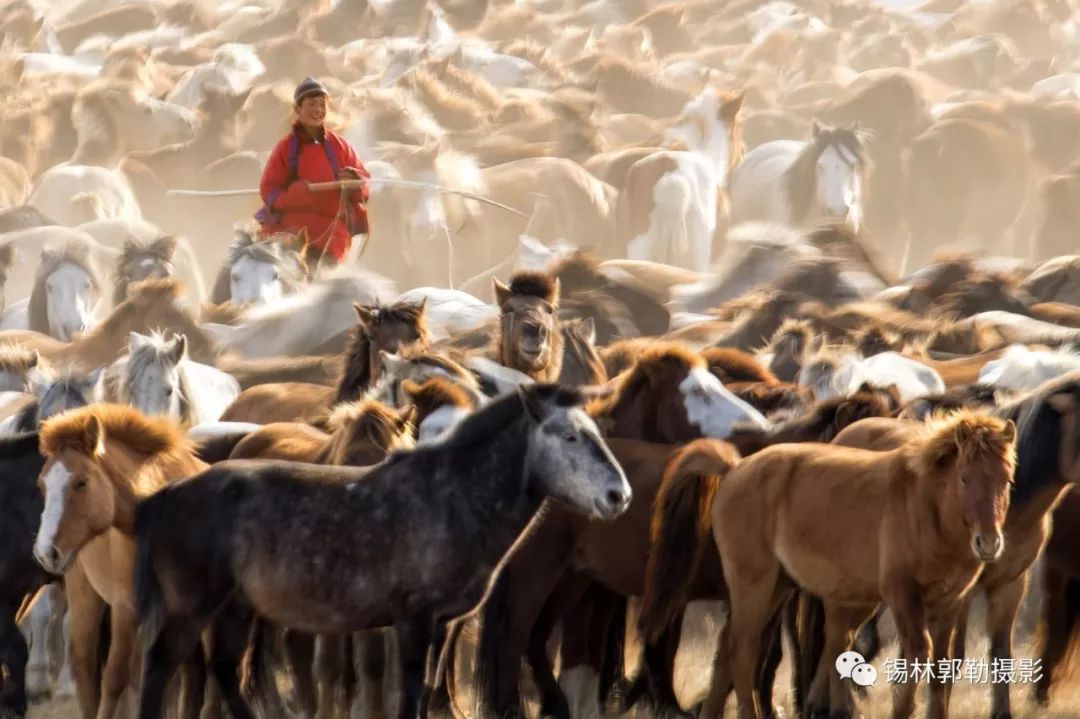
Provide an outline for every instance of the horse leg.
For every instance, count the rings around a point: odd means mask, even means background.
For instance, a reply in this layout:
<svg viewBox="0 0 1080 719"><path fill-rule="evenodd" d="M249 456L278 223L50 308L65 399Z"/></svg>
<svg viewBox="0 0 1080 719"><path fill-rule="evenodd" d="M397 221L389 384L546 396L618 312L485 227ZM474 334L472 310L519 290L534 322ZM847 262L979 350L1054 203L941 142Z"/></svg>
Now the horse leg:
<svg viewBox="0 0 1080 719"><path fill-rule="evenodd" d="M98 719L111 719L115 715L120 698L128 684L131 659L137 626L137 619L131 610L114 606L111 610L111 640L107 660L102 678L101 699L97 714Z"/></svg>
<svg viewBox="0 0 1080 719"><path fill-rule="evenodd" d="M783 656L783 646L782 639L785 626L793 626L796 601L796 597L792 596L784 604L779 615L771 622L768 631L761 637L762 645L761 664L757 686L758 697L763 719L773 719L777 713L772 701L775 676ZM800 681L797 675L797 664L792 680L797 708L801 699L798 695ZM799 657L796 633L791 633L795 646L794 656Z"/></svg>
<svg viewBox="0 0 1080 719"><path fill-rule="evenodd" d="M420 618L396 624L395 628L398 638L398 647L401 670L401 688L398 712L399 719L427 719L421 711L424 703L424 689L429 647L436 632L433 620Z"/></svg>
<svg viewBox="0 0 1080 719"><path fill-rule="evenodd" d="M526 653L528 662L541 698L540 716L567 719L571 716L571 707L559 681L555 677L553 663L548 651L548 641L556 626L566 617L570 623L575 620L567 615L580 611L577 606L583 602L591 582L585 576L575 572L567 572L546 602L531 632ZM575 657L568 657L565 640L562 655L562 670L565 674L571 666L577 671L577 665L572 663Z"/></svg>
<svg viewBox="0 0 1080 719"><path fill-rule="evenodd" d="M453 711L450 681L454 681L451 666L455 659L457 644L466 619L458 619L448 624L446 638L438 659L435 676L429 679L432 685L431 696L429 700L429 712L445 713Z"/></svg>
<svg viewBox="0 0 1080 719"><path fill-rule="evenodd" d="M315 717L318 709L318 698L314 674L316 650L315 651L316 636L293 630L284 630L284 648L293 678L295 695L301 712L305 717Z"/></svg>
<svg viewBox="0 0 1080 719"><path fill-rule="evenodd" d="M207 652L197 650L183 663L181 674L181 681L177 692L179 704L179 716L183 719L199 719L202 714L203 706L206 702L207 674Z"/></svg>
<svg viewBox="0 0 1080 719"><path fill-rule="evenodd" d="M76 561L73 567L66 573L64 585L68 606L70 634L69 649L76 687L76 692L82 715L87 718L97 716L99 701L98 665L99 659L101 621L106 607L104 600L100 598L90 584L80 564Z"/></svg>
<svg viewBox="0 0 1080 719"><path fill-rule="evenodd" d="M29 658L26 667L26 675L25 690L31 700L50 695L51 684L48 651L48 628L53 609L54 596L60 591L58 585L50 584L40 589L29 613L25 621L28 625L26 640L29 644Z"/></svg>
<svg viewBox="0 0 1080 719"><path fill-rule="evenodd" d="M926 613L919 588L906 580L892 581L886 579L882 586L883 597L894 614L901 650L901 658L906 661L906 666L913 666L915 660L923 662L928 659L931 643L931 639L928 631ZM900 682L899 688L894 690L892 719L907 719L913 714L917 685L915 681Z"/></svg>
<svg viewBox="0 0 1080 719"><path fill-rule="evenodd" d="M731 626L730 617L722 626L713 660L713 675L709 691L698 713L699 719L719 719L724 716L724 711L727 699L733 688L731 672Z"/></svg>
<svg viewBox="0 0 1080 719"><path fill-rule="evenodd" d="M874 662L881 649L881 642L878 627L878 623L884 611L884 606L879 606L872 618L863 624L856 633L854 648L870 663ZM957 653L962 656L962 651Z"/></svg>
<svg viewBox="0 0 1080 719"><path fill-rule="evenodd" d="M384 702L384 692L387 657L386 648L387 634L382 630L374 630L353 635L357 647L356 652L360 664L359 693L360 716L366 719L383 719L386 715L386 708Z"/></svg>
<svg viewBox="0 0 1080 719"><path fill-rule="evenodd" d="M875 606L847 606L825 601L825 639L824 650L815 680L825 676L828 689L828 704L825 716L832 718L850 718L853 713L853 699L849 684L844 683L838 673L832 669L836 658L850 648L855 630L873 615ZM813 716L815 700L812 695L807 704Z"/></svg>
<svg viewBox="0 0 1080 719"><path fill-rule="evenodd" d="M1043 707L1047 706L1054 676L1060 664L1067 654L1073 632L1080 615L1080 585L1069 580L1068 576L1048 565L1044 568L1043 577L1044 606L1042 611L1041 644L1038 652L1042 673L1035 687L1035 698L1038 704Z"/></svg>
<svg viewBox="0 0 1080 719"><path fill-rule="evenodd" d="M596 646L602 648L602 640L608 624L603 620L611 617L603 612L603 604L612 598L608 592L585 579L587 590L577 603L567 612L563 612L562 625L561 663L559 685L566 698L572 719L589 719L600 716L599 665L602 661L594 656L592 649Z"/></svg>
<svg viewBox="0 0 1080 719"><path fill-rule="evenodd" d="M58 613L54 611L49 627L49 650L53 655L50 664L56 661L60 665L53 692L54 698L67 698L74 697L77 693L70 647L71 623L71 614L67 607L67 599L62 589L59 588L57 603L63 602L64 610Z"/></svg>
<svg viewBox="0 0 1080 719"><path fill-rule="evenodd" d="M0 686L3 690L0 694L0 714L11 711L17 716L23 716L27 709L26 680L26 670L29 654L25 638L14 621L18 606L5 605L0 607L0 666L6 669L5 676L0 676Z"/></svg>
<svg viewBox="0 0 1080 719"><path fill-rule="evenodd" d="M935 664L950 660L954 654L954 638L957 618L964 606L963 601L957 601L941 608L936 608L930 617L929 626L931 634L933 657ZM940 681L930 681L928 690L929 698L927 713L928 719L945 719L948 714L948 707L952 688L948 683Z"/></svg>
<svg viewBox="0 0 1080 719"><path fill-rule="evenodd" d="M162 719L164 715L165 692L168 684L176 670L192 653L198 645L204 622L193 618L171 618L166 620L156 637L152 641L144 659L144 666L140 700L139 719Z"/></svg>
<svg viewBox="0 0 1080 719"><path fill-rule="evenodd" d="M1026 591L1029 572L1025 572L1021 577L1005 585L989 589L987 593L986 629L991 643L991 660L1012 659L1013 630L1017 613ZM992 696L991 719L1011 719L1010 692L1009 684L1004 681L992 685Z"/></svg>
<svg viewBox="0 0 1080 719"><path fill-rule="evenodd" d="M210 672L219 688L233 719L256 719L253 711L241 692L240 683L240 667L247 647L254 615L245 607L230 603L214 621L211 631L207 632L208 644L207 654Z"/></svg>
<svg viewBox="0 0 1080 719"><path fill-rule="evenodd" d="M731 602L731 628L730 639L732 676L741 717L745 719L762 719L755 686L760 666L761 638L777 611L790 594L790 587L781 585L780 566L773 557L760 556L762 567L756 570L752 577L746 577L733 573L733 581L729 579Z"/></svg>
<svg viewBox="0 0 1080 719"><path fill-rule="evenodd" d="M328 719L341 713L340 707L345 700L342 696L343 686L345 642L348 637L341 635L319 635L315 640L315 687L317 698L317 709L315 716L319 719Z"/></svg>

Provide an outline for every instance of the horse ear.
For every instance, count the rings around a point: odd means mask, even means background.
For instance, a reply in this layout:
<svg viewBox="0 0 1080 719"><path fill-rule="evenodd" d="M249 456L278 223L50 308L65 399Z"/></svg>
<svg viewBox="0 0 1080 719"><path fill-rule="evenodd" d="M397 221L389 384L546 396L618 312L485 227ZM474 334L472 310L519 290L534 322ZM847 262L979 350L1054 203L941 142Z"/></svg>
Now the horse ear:
<svg viewBox="0 0 1080 719"><path fill-rule="evenodd" d="M414 424L417 409L415 405L409 404L397 413L397 425L399 430L403 430Z"/></svg>
<svg viewBox="0 0 1080 719"><path fill-rule="evenodd" d="M552 288L552 298L550 303L554 309L558 309L561 290L561 283L559 278L555 276Z"/></svg>
<svg viewBox="0 0 1080 719"><path fill-rule="evenodd" d="M401 389L404 395L412 401L414 401L422 386L417 382L411 379L405 379L401 384ZM414 407L416 405L409 405Z"/></svg>
<svg viewBox="0 0 1080 719"><path fill-rule="evenodd" d="M1057 393L1046 398L1045 402L1059 414L1064 416L1072 414L1076 411L1070 393Z"/></svg>
<svg viewBox="0 0 1080 719"><path fill-rule="evenodd" d="M532 421L538 423L543 420L544 414L542 404L543 400L530 390L530 385L521 384L517 388L517 392L527 415Z"/></svg>
<svg viewBox="0 0 1080 719"><path fill-rule="evenodd" d="M162 235L155 239L150 248L155 252L169 259L173 257L176 251L178 243L178 237L171 235Z"/></svg>
<svg viewBox="0 0 1080 719"><path fill-rule="evenodd" d="M729 120L734 119L739 112L745 97L745 90L740 90L737 94L724 100L721 105L719 111L719 115L724 118Z"/></svg>
<svg viewBox="0 0 1080 719"><path fill-rule="evenodd" d="M1011 444L1016 441L1017 429L1015 422L1011 419L1006 422L1002 432L1002 436L1006 443Z"/></svg>
<svg viewBox="0 0 1080 719"><path fill-rule="evenodd" d="M509 287L500 282L497 278L493 278L493 284L496 300L496 304L501 307L511 298L511 292Z"/></svg>
<svg viewBox="0 0 1080 719"><path fill-rule="evenodd" d="M188 346L187 338L185 334L179 334L174 337L170 351L170 357L174 363L179 363L186 357Z"/></svg>
<svg viewBox="0 0 1080 719"><path fill-rule="evenodd" d="M850 402L843 402L837 409L834 421L834 428L839 430L848 426L854 421L856 412L855 406Z"/></svg>
<svg viewBox="0 0 1080 719"><path fill-rule="evenodd" d="M584 319L580 324L580 335L589 345L596 345L596 327L595 318L590 316Z"/></svg>
<svg viewBox="0 0 1080 719"><path fill-rule="evenodd" d="M139 349L145 346L149 343L149 337L133 331L129 333L129 343L128 341L129 354L134 354Z"/></svg>
<svg viewBox="0 0 1080 719"><path fill-rule="evenodd" d="M41 355L36 349L32 354L30 359L27 364L27 368L32 369L38 367L41 362Z"/></svg>
<svg viewBox="0 0 1080 719"><path fill-rule="evenodd" d="M92 413L88 418L83 430L83 440L85 448L92 456L99 457L105 454L105 429L98 416Z"/></svg>
<svg viewBox="0 0 1080 719"><path fill-rule="evenodd" d="M358 323L366 329L370 327L374 314L373 308L358 303L354 303L353 306L358 318Z"/></svg>
<svg viewBox="0 0 1080 719"><path fill-rule="evenodd" d="M817 138L821 134L822 128L821 124L817 120L813 120L812 123L811 134L812 138Z"/></svg>

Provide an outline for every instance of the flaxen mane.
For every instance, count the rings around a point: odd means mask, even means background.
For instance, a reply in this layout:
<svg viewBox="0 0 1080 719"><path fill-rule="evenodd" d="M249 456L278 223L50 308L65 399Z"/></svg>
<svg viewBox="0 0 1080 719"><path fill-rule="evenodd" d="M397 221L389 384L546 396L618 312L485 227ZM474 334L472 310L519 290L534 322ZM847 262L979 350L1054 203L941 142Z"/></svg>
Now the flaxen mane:
<svg viewBox="0 0 1080 719"><path fill-rule="evenodd" d="M16 344L0 345L0 372L9 372L14 374L25 375L33 369L42 369L43 359L36 351L30 350Z"/></svg>
<svg viewBox="0 0 1080 719"><path fill-rule="evenodd" d="M925 423L922 436L909 442L906 459L909 470L920 476L932 476L946 459L957 456L964 462L987 457L996 457L1008 464L1010 471L1016 467L1016 455L1015 442L1006 442L1003 433L1006 428L1006 421L990 415L976 413L969 410L961 410L945 416L932 418Z"/></svg>
<svg viewBox="0 0 1080 719"><path fill-rule="evenodd" d="M95 420L101 424L107 442L111 439L121 442L134 451L142 454L154 456L162 462L184 459L194 453L194 447L177 423L168 420L149 417L130 407L113 404L97 404L69 411L47 420L42 424L40 434L40 450L44 455L53 456L66 449L73 449L92 457L98 449L87 444L87 438L91 433L91 425Z"/></svg>
<svg viewBox="0 0 1080 719"><path fill-rule="evenodd" d="M68 242L58 249L42 249L40 264L35 277L35 283L30 295L28 307L29 330L49 334L48 309L48 299L46 282L50 275L65 264L73 264L87 273L91 280L94 291L100 290L99 274L90 255L89 248L81 243Z"/></svg>
<svg viewBox="0 0 1080 719"><path fill-rule="evenodd" d="M133 280L132 274L137 262L148 261L163 269L168 277L176 274L175 257L178 241L176 237L166 235L159 237L149 244L145 244L133 238L126 239L123 244L121 253L117 260L113 276L114 289L113 304L118 305L128 297L128 286Z"/></svg>
<svg viewBox="0 0 1080 719"><path fill-rule="evenodd" d="M868 169L868 159L864 133L853 127L833 127L825 125L816 125L814 135L785 174L784 181L789 205L791 222L796 223L803 221L807 216L816 198L817 178L817 162L822 153L831 146L837 148L842 155L854 160L864 180Z"/></svg>

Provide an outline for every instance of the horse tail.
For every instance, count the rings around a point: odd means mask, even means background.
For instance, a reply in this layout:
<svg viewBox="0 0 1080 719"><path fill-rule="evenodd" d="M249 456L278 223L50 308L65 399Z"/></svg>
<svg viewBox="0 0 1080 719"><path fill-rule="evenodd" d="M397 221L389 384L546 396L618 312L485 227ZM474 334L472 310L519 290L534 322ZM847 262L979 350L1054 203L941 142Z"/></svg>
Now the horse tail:
<svg viewBox="0 0 1080 719"><path fill-rule="evenodd" d="M495 580L481 609L480 636L475 661L475 677L476 691L481 709L480 716L491 716L503 708L498 706L501 692L499 687L504 680L501 662L504 653L503 648L507 641L511 628L510 603L510 577L508 572L504 569ZM512 659L520 664L520 656Z"/></svg>
<svg viewBox="0 0 1080 719"><path fill-rule="evenodd" d="M693 266L691 244L687 224L687 215L692 209L692 191L686 178L674 172L668 172L657 181L653 191L654 211L652 216L655 223L656 261L675 266ZM702 240L711 243L712 237Z"/></svg>
<svg viewBox="0 0 1080 719"><path fill-rule="evenodd" d="M247 670L244 674L244 693L251 698L259 716L287 716L284 702L278 689L275 673L275 667L284 666L284 660L280 650L280 629L265 620L255 616L252 625L249 646Z"/></svg>
<svg viewBox="0 0 1080 719"><path fill-rule="evenodd" d="M711 510L714 497L722 479L738 460L738 455L732 446L722 441L706 439L695 441L676 452L668 462L654 507L651 531L651 544L646 571L646 578L639 625L644 642L655 644L687 603L691 584L702 561L711 531Z"/></svg>
<svg viewBox="0 0 1080 719"><path fill-rule="evenodd" d="M165 617L164 597L159 579L154 568L154 553L156 542L156 529L161 526L160 516L162 508L167 500L167 491L150 496L136 507L134 528L136 543L135 576L135 594L136 610L146 650L156 640L164 627Z"/></svg>

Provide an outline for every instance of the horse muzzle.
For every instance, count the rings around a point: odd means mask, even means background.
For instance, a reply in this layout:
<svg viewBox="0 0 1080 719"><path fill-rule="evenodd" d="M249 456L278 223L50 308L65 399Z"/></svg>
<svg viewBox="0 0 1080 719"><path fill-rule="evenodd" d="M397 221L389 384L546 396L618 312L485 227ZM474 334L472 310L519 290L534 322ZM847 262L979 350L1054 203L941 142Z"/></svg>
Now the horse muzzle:
<svg viewBox="0 0 1080 719"><path fill-rule="evenodd" d="M51 544L47 550L41 550L37 547L34 548L34 555L39 564L48 572L55 575L62 575L68 571L73 563L76 555L76 552L63 552Z"/></svg>
<svg viewBox="0 0 1080 719"><path fill-rule="evenodd" d="M998 531L993 534L988 536L981 533L975 535L972 540L972 549L977 559L984 562L991 562L996 560L1000 557L1004 550L1005 542L1003 535Z"/></svg>

